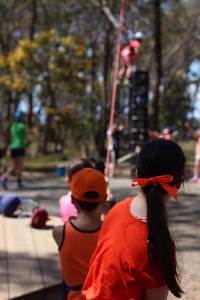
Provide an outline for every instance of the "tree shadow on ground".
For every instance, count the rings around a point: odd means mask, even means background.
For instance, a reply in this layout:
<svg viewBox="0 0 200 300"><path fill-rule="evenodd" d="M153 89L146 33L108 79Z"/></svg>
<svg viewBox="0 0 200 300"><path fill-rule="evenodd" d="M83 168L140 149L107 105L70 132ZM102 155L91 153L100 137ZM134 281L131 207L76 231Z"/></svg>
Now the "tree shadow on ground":
<svg viewBox="0 0 200 300"><path fill-rule="evenodd" d="M43 287L44 288L62 281L62 279L57 258L58 253L52 254L48 254L48 257L43 257L39 254L37 258L33 255L27 252L17 252L8 253L0 250L0 259L3 260L1 264L1 276L7 279L7 284L1 284L2 292L11 289L19 287L19 291L24 291L24 294L31 291L31 287L33 284L33 290L37 288L39 289ZM10 264L10 261L15 259L17 267ZM13 295L19 293L16 289L16 291L10 290L10 294ZM19 267L20 263L22 267L21 272L19 272ZM27 274L31 274L31 276L27 278ZM31 265L33 267L30 269Z"/></svg>
<svg viewBox="0 0 200 300"><path fill-rule="evenodd" d="M177 243L177 248L182 251L200 251L200 230L199 232L200 224L200 199L199 195L190 193L190 194L182 193L179 197L179 202L171 201L168 202L169 214L169 219L170 225L172 229L173 234Z"/></svg>
<svg viewBox="0 0 200 300"><path fill-rule="evenodd" d="M22 191L38 191L42 190L40 191L51 190L66 190L66 187L58 185L43 186L39 186L39 183L38 186L33 186L29 185L31 186L26 185L23 189L20 190L16 188L12 188L12 192L17 191L17 192Z"/></svg>

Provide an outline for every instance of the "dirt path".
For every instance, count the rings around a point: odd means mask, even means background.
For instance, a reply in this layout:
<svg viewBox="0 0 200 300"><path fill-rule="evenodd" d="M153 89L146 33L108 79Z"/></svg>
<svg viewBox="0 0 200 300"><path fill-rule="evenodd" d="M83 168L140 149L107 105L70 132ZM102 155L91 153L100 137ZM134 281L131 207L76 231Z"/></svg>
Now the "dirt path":
<svg viewBox="0 0 200 300"><path fill-rule="evenodd" d="M170 203L170 211L172 228L175 239L177 244L178 252L178 256L180 263L182 274L182 287L186 294L181 299L194 300L200 300L200 274L199 270L200 266L200 203L200 191L199 186L193 185L185 188L184 194L181 194L180 201L177 206L176 203ZM169 300L178 299L171 295L170 295Z"/></svg>

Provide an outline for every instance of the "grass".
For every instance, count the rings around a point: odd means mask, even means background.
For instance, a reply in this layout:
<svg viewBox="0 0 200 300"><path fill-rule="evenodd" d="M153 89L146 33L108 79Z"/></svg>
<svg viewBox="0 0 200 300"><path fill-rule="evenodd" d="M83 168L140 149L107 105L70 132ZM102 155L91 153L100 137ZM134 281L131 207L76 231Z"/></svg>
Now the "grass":
<svg viewBox="0 0 200 300"><path fill-rule="evenodd" d="M185 141L180 141L179 144L182 148L186 156L187 162L188 165L193 164L194 160L195 152L195 146L196 148L195 141L193 140L183 140Z"/></svg>
<svg viewBox="0 0 200 300"><path fill-rule="evenodd" d="M57 154L55 154L43 155L41 154L34 158L29 158L29 156L26 160L25 167L31 169L47 169L45 170L52 169L56 169L59 164L64 165L62 164L67 165L71 161L65 160L60 160ZM186 140L178 142L179 144L182 148L186 156L187 160L187 164L193 164L194 160L195 148L195 141L193 140ZM77 158L79 157L77 154ZM81 154L80 157L82 157Z"/></svg>
<svg viewBox="0 0 200 300"><path fill-rule="evenodd" d="M36 156L35 157L27 156L25 160L25 168L26 170L39 171L45 171L43 172L53 171L57 169L58 165L67 165L71 162L68 160L62 160L60 159L60 155L56 154L49 154L43 155L45 154L40 154ZM179 143L185 153L187 160L187 164L189 165L193 165L194 160L195 148L195 141L191 140L183 140L185 141L180 141ZM8 165L10 164L10 159L11 158L7 157L3 160L3 164ZM82 157L81 153L79 156L77 153L77 158Z"/></svg>
<svg viewBox="0 0 200 300"><path fill-rule="evenodd" d="M46 171L54 170L56 169L58 165L66 165L70 162L67 161L59 160L57 155L54 154L44 155L41 154L36 157L32 158L28 157L25 161L25 167L26 169L37 170L41 170L39 169Z"/></svg>
<svg viewBox="0 0 200 300"><path fill-rule="evenodd" d="M56 170L59 165L64 165L66 166L69 162L70 161L58 159L60 158L58 156L57 154L53 154L43 155L41 154L35 157L31 157L27 156L25 159L25 164L24 162L25 170L30 171L38 171L45 172L52 171ZM2 164L7 167L10 165L11 161L11 160L8 155L2 160Z"/></svg>

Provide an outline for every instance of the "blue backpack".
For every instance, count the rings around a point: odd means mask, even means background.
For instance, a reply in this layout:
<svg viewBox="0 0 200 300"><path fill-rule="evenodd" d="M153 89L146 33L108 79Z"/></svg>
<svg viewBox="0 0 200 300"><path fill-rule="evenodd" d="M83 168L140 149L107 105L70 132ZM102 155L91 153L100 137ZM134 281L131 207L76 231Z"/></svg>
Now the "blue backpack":
<svg viewBox="0 0 200 300"><path fill-rule="evenodd" d="M17 196L14 194L6 194L2 196L1 195L0 202L0 214L2 214L9 217L13 216L18 207L21 203L21 199Z"/></svg>

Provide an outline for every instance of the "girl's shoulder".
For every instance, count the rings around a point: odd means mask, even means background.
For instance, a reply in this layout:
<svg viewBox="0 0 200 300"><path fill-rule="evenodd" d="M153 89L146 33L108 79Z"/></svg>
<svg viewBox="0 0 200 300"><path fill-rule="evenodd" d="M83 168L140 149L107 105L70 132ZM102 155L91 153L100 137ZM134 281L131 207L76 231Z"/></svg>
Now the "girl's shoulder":
<svg viewBox="0 0 200 300"><path fill-rule="evenodd" d="M133 198L134 197L129 197L127 198L126 198L120 201L116 204L114 206L110 211L109 214L111 215L120 213L118 214L122 215L120 214L127 212L130 207L131 202Z"/></svg>
<svg viewBox="0 0 200 300"><path fill-rule="evenodd" d="M123 238L124 242L124 245L133 247L140 252L141 250L146 251L146 245L148 233L148 227L146 223L139 219L135 217L131 214L130 207L134 197L130 197L123 200L118 203L110 210L103 223L101 232L101 236L106 236L106 235L110 236L110 232L112 232L112 240L119 240L119 237ZM124 247L122 245L118 247Z"/></svg>

